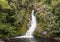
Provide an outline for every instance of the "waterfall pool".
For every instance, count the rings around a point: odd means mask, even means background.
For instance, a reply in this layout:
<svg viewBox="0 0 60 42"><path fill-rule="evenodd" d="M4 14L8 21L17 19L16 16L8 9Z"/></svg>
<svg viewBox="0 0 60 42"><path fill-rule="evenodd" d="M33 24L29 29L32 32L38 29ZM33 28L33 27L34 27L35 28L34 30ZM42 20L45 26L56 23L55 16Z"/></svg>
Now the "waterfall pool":
<svg viewBox="0 0 60 42"><path fill-rule="evenodd" d="M59 40L57 40L50 38L9 38L11 39L4 41L7 42L60 42Z"/></svg>

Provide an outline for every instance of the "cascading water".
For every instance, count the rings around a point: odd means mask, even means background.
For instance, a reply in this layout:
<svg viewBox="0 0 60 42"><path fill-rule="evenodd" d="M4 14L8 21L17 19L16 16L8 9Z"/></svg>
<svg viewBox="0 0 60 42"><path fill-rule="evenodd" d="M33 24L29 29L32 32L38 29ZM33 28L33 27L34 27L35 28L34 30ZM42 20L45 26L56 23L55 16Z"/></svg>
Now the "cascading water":
<svg viewBox="0 0 60 42"><path fill-rule="evenodd" d="M34 10L32 10L31 17L32 17L31 24L31 25L24 36L19 36L15 38L33 38L33 34L35 30L37 25L36 18L34 15Z"/></svg>
<svg viewBox="0 0 60 42"><path fill-rule="evenodd" d="M34 10L32 10L31 17L32 15L31 26L29 27L29 31L28 29L25 35L28 36L32 36L34 31L35 31L36 27L36 19L34 15Z"/></svg>

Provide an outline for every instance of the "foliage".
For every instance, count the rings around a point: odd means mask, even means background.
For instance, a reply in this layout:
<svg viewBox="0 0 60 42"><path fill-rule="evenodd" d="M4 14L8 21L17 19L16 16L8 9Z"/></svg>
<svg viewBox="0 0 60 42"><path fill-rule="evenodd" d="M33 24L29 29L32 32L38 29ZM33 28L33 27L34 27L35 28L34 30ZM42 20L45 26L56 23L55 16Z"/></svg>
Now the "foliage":
<svg viewBox="0 0 60 42"><path fill-rule="evenodd" d="M46 12L41 15L41 12L39 16L39 14L36 14L38 22L37 20L38 24L37 28L38 28L36 31L35 35L38 37L60 37L59 35L60 31L60 19L59 21L60 15L60 11L59 13L60 9L60 5L58 4L60 4L60 0L51 0L49 4L47 2L50 0L47 0L46 4L44 5L48 5L47 6L45 10ZM48 32L46 33L48 34L43 34L44 31Z"/></svg>
<svg viewBox="0 0 60 42"><path fill-rule="evenodd" d="M29 15L26 10L27 9L21 8L23 9L18 9L20 8L18 2L17 0L17 2L13 0L9 1L10 0L3 0L5 1L1 0L0 1L0 38L5 38L12 37L24 34L26 30L27 26L28 28L27 24L29 20L28 19L28 15Z"/></svg>
<svg viewBox="0 0 60 42"><path fill-rule="evenodd" d="M17 36L24 35L30 24L29 21L30 23L30 18L31 18L30 14L32 9L34 9L34 6L32 6L36 3L42 4L41 3L43 4L39 7L42 7L40 8L44 10L40 13L37 13L39 12L35 10L35 14L37 21L37 26L36 30L34 34L34 36L41 37L60 37L60 18L59 20L60 16L60 7L59 3L60 5L60 0L0 0L0 38L5 38ZM48 32L46 33L48 34L43 34L44 31Z"/></svg>

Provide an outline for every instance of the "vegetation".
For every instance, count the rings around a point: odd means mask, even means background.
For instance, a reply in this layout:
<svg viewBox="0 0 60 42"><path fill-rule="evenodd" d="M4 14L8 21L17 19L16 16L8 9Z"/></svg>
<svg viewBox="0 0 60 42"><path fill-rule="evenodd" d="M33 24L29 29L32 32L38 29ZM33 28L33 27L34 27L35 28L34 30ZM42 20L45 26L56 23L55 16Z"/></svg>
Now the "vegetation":
<svg viewBox="0 0 60 42"><path fill-rule="evenodd" d="M34 34L34 36L41 37L60 37L60 18L59 20L60 16L60 0L0 0L0 38L5 38L17 36L22 35L24 35L26 31L30 25L29 20L30 22L31 17L30 16L31 10L34 9L35 9L35 13L35 14L37 21L37 26L36 30ZM35 8L36 6L35 7L36 3L39 3L37 5L40 6L36 8L36 10ZM48 32L46 33L48 34L43 34L44 31ZM42 9L38 11L37 9L39 9L37 8Z"/></svg>

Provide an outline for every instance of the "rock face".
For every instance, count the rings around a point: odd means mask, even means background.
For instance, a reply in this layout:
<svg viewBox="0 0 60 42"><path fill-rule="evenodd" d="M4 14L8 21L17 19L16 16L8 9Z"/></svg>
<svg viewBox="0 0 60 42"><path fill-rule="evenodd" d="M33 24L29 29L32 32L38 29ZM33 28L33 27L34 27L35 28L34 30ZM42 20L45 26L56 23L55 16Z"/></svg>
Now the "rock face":
<svg viewBox="0 0 60 42"><path fill-rule="evenodd" d="M6 42L4 41L0 39L0 42Z"/></svg>

